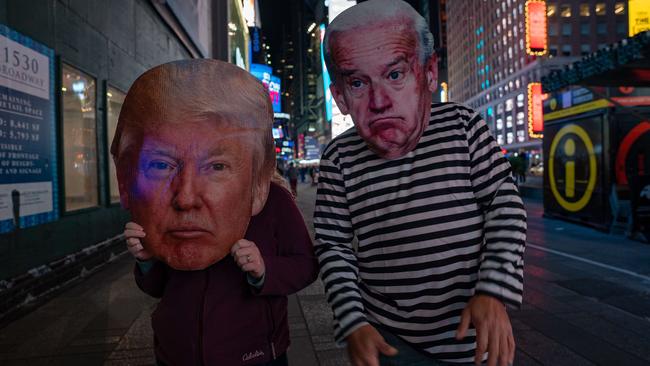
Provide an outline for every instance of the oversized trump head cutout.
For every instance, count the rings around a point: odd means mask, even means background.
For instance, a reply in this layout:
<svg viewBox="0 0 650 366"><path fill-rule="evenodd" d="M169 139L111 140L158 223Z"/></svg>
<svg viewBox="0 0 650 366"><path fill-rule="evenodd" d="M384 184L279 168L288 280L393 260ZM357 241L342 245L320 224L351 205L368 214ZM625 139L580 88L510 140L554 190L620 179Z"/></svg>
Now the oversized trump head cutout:
<svg viewBox="0 0 650 366"><path fill-rule="evenodd" d="M143 226L146 233L143 243L146 250L173 268L181 270L197 270L205 268L225 257L235 242L244 237L250 218L261 211L266 201L271 177L275 168L275 155L272 131L273 114L269 97L262 84L247 72L231 64L210 59L196 59L168 63L153 68L139 77L128 92L121 111L111 153L116 163L121 203L132 215L132 220Z"/></svg>

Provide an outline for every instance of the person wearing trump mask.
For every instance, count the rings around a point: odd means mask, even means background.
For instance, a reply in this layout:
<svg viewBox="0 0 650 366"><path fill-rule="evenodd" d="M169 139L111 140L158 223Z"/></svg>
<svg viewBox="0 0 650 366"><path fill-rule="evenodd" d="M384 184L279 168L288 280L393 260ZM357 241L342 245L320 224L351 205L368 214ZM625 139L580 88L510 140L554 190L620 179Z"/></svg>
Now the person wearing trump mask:
<svg viewBox="0 0 650 366"><path fill-rule="evenodd" d="M137 260L134 272L137 285L145 292L161 299L152 315L155 354L158 365L288 365L286 352L289 345L289 333L287 317L287 296L305 287L316 279L318 269L311 241L303 220L289 192L274 180L275 152L272 134L273 113L267 93L262 84L246 71L225 62L207 59L194 59L173 62L154 67L139 77L128 91L120 116L111 151L116 164L121 203L131 213L133 221L126 226L127 247Z"/></svg>

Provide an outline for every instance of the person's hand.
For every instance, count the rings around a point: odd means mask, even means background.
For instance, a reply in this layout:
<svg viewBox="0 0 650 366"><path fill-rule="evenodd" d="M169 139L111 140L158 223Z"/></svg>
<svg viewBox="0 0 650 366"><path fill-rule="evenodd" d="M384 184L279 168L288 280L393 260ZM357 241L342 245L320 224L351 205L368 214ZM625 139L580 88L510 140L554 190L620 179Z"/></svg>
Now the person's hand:
<svg viewBox="0 0 650 366"><path fill-rule="evenodd" d="M130 253L137 259L145 261L150 259L154 256L150 253L143 247L140 239L145 237L146 235L143 228L139 225L133 222L128 222L125 227L124 234L126 238L127 248Z"/></svg>
<svg viewBox="0 0 650 366"><path fill-rule="evenodd" d="M460 340L465 336L471 322L476 328L476 337L477 347L475 357L475 362L478 366L483 358L484 353L488 351L488 366L493 366L497 365L502 366L512 365L514 360L515 344L511 324L503 303L496 298L486 295L476 295L472 297L462 313L461 322L457 330L456 338Z"/></svg>
<svg viewBox="0 0 650 366"><path fill-rule="evenodd" d="M254 242L243 239L239 239L231 248L231 254L237 264L243 271L248 273L253 277L257 279L261 278L265 272L265 266L264 261L258 248Z"/></svg>
<svg viewBox="0 0 650 366"><path fill-rule="evenodd" d="M377 330L372 325L363 325L347 336L346 340L348 344L347 349L351 363L355 366L379 366L379 353L388 356L395 356L399 351L388 344Z"/></svg>

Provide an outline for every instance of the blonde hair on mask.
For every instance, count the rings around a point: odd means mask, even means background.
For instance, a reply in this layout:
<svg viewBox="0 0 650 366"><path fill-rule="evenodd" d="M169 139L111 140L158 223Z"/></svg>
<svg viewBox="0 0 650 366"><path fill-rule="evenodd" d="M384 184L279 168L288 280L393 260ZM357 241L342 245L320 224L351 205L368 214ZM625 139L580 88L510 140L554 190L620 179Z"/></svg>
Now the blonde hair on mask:
<svg viewBox="0 0 650 366"><path fill-rule="evenodd" d="M213 59L193 59L171 62L154 67L138 77L128 92L121 110L115 135L110 151L118 169L118 174L129 174L119 181L130 181L134 167L129 165L134 163L133 154L137 154L142 141L142 135L146 126L158 123L169 123L178 124L181 132L183 122L208 120L234 127L253 130L256 136L256 142L250 147L254 150L253 170L256 178L269 181L275 170L275 148L272 134L273 112L268 93L260 81L244 70L234 65Z"/></svg>

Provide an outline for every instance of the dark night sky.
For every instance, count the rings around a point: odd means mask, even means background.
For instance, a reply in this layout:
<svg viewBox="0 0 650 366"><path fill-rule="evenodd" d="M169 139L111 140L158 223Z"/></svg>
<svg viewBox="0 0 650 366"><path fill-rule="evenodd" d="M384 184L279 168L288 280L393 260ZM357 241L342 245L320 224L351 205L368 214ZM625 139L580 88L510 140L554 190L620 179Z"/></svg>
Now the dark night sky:
<svg viewBox="0 0 650 366"><path fill-rule="evenodd" d="M266 37L271 49L272 54L279 52L282 45L282 30L286 27L288 33L291 22L291 2L294 2L298 0L259 0L259 6L261 15L262 27L262 34Z"/></svg>

